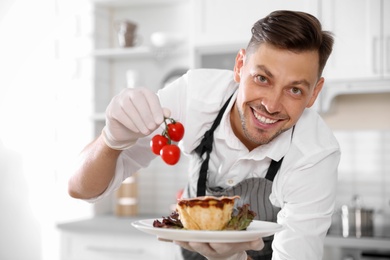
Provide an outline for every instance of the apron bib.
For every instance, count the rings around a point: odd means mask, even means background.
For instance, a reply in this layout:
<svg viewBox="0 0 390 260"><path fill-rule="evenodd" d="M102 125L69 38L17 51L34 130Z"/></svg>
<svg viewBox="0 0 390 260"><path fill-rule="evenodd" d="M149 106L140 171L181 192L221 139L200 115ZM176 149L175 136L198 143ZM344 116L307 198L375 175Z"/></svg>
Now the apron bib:
<svg viewBox="0 0 390 260"><path fill-rule="evenodd" d="M190 194L188 188L187 191L189 197L203 196L207 195L214 196L232 196L237 195L241 197L235 204L236 207L246 204L250 204L250 209L257 213L255 219L258 220L276 222L278 213L280 209L271 204L269 197L272 191L272 183L278 171L283 160L283 158L279 161L272 161L265 177L266 178L252 178L246 179L234 186L224 189L220 187L209 187L207 184L208 163L212 149L213 139L213 133L218 126L231 98L231 96L225 103L219 112L217 117L212 126L205 134L199 145L195 150L195 151L202 159L204 154L206 154L201 166L197 187L197 194ZM272 247L273 236L263 238L264 244L264 248L260 251L247 251L247 253L253 260L270 260L272 257ZM186 250L182 248L182 255L185 260L205 260L205 257L197 253Z"/></svg>

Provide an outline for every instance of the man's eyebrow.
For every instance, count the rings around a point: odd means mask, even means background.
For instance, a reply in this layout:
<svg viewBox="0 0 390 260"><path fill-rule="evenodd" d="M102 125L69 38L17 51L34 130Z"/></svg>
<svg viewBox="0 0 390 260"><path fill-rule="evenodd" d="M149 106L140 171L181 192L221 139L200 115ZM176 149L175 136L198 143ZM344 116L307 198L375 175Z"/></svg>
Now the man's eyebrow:
<svg viewBox="0 0 390 260"><path fill-rule="evenodd" d="M302 85L306 87L308 89L310 89L310 83L305 79L301 79L303 80L299 80L293 81L289 84L294 85ZM264 72L267 76L271 78L271 79L274 78L274 75L268 70L266 66L262 65L257 65L256 67Z"/></svg>
<svg viewBox="0 0 390 260"><path fill-rule="evenodd" d="M302 85L306 87L308 89L310 89L310 84L307 80L303 79L301 80L291 82L291 85Z"/></svg>
<svg viewBox="0 0 390 260"><path fill-rule="evenodd" d="M261 70L264 71L264 72L268 77L272 78L274 77L272 73L265 67L267 66L261 65L257 65L256 67Z"/></svg>

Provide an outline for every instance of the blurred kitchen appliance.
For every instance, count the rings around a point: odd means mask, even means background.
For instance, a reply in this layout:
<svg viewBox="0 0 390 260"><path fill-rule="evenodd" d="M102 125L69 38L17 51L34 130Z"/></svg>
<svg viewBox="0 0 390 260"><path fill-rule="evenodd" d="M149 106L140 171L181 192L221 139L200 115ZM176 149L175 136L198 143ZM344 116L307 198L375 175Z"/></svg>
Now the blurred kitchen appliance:
<svg viewBox="0 0 390 260"><path fill-rule="evenodd" d="M390 251L386 250L387 251L381 250L370 250L350 249L344 249L343 251L342 260L390 260Z"/></svg>
<svg viewBox="0 0 390 260"><path fill-rule="evenodd" d="M373 236L373 213L374 213L372 209L367 209L362 207L360 197L356 195L353 198L351 206L345 205L341 206L341 215L342 233L343 237L355 237L359 238L362 237Z"/></svg>
<svg viewBox="0 0 390 260"><path fill-rule="evenodd" d="M151 34L150 39L151 42L154 47L159 48L173 48L182 43L185 41L185 36L179 33L167 32L155 32Z"/></svg>

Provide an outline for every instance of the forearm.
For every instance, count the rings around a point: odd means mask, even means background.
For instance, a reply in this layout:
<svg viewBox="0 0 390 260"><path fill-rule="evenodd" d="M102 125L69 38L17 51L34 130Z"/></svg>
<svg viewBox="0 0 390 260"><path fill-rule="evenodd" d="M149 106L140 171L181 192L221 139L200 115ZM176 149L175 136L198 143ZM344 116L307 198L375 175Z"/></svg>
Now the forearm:
<svg viewBox="0 0 390 260"><path fill-rule="evenodd" d="M95 197L103 193L109 184L115 173L116 163L121 151L115 150L108 147L100 135L96 140L89 144L80 154L80 161L73 176L69 179L68 188L69 195L75 198L83 199L87 199Z"/></svg>

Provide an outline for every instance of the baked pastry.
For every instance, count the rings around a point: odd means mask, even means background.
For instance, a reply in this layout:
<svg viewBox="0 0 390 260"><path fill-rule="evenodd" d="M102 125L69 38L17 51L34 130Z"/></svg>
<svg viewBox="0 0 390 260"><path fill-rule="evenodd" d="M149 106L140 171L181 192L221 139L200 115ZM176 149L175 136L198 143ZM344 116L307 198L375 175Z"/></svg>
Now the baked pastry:
<svg viewBox="0 0 390 260"><path fill-rule="evenodd" d="M177 204L177 210L179 214L182 223L185 229L192 230L223 230L229 221L232 217L234 207L235 199L241 198L239 196L225 197L226 196L219 197L207 196L199 197L187 199L181 199Z"/></svg>

